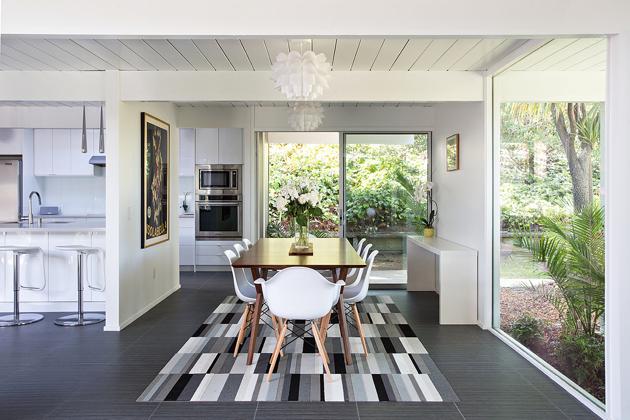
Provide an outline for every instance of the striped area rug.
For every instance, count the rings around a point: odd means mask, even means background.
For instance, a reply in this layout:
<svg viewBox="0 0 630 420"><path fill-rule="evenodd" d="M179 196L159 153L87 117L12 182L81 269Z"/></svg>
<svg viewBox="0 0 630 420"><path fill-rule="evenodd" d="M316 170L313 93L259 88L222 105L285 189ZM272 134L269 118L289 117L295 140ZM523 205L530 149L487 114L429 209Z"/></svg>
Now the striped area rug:
<svg viewBox="0 0 630 420"><path fill-rule="evenodd" d="M332 383L325 378L321 360L312 337L291 341L295 336L287 336L288 346L284 348L284 356L279 359L271 381L267 382L264 377L276 342L274 332L264 321L270 324L268 317L261 322L253 364L246 366L248 340L243 344L237 357L233 357L234 346L245 304L232 296L225 299L172 358L136 401L143 402L170 401L407 401L411 402L432 401L458 401L456 394L434 363L420 340L414 333L389 296L370 296L358 306L370 355L364 356L358 333L350 326L350 341L353 363L345 365L338 325L333 317L326 341L326 347L331 360L330 367L333 377ZM296 328L305 328L304 324L298 324Z"/></svg>

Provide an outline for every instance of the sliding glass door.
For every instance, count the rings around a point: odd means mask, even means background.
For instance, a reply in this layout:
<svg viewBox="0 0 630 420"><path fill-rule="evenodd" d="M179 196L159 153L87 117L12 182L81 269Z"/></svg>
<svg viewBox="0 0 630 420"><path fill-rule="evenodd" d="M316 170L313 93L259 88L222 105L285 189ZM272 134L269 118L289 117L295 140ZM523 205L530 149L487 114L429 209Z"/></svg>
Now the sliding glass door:
<svg viewBox="0 0 630 420"><path fill-rule="evenodd" d="M344 152L342 161L344 178L343 198L344 206L344 234L353 243L365 237L379 252L372 274L372 282L377 283L405 283L407 266L406 255L406 237L410 234L418 234L419 218L427 216L427 200L422 188L429 179L430 169L429 159L430 145L428 133L412 134L368 134L346 133L343 140Z"/></svg>
<svg viewBox="0 0 630 420"><path fill-rule="evenodd" d="M263 204L261 217L264 237L289 237L293 235L292 226L284 215L280 214L275 205L279 190L289 181L304 177L318 185L323 216L311 221L310 234L319 237L346 236L353 244L365 237L379 252L372 274L372 283L400 284L406 282L406 235L420 233L419 218L426 217L428 203L422 186L430 179L430 133L385 133L291 132L260 133L259 158L261 180L261 197Z"/></svg>

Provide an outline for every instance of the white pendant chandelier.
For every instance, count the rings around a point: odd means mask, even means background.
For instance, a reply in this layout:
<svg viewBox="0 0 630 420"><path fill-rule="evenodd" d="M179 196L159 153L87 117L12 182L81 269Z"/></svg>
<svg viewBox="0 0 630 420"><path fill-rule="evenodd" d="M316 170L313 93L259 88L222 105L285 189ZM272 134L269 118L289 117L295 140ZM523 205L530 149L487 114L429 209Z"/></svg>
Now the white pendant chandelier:
<svg viewBox="0 0 630 420"><path fill-rule="evenodd" d="M276 61L272 67L272 79L276 87L290 100L304 101L309 100L314 100L322 95L324 89L328 88L328 80L330 76L331 65L327 62L324 54L316 54L309 49L303 52L301 51L291 51L287 54L282 52L277 56ZM303 49L307 41L300 42L300 49Z"/></svg>
<svg viewBox="0 0 630 420"><path fill-rule="evenodd" d="M292 105L289 113L289 117L288 121L290 126L297 131L312 131L318 128L322 123L324 115L322 106L318 103L311 103L301 102Z"/></svg>

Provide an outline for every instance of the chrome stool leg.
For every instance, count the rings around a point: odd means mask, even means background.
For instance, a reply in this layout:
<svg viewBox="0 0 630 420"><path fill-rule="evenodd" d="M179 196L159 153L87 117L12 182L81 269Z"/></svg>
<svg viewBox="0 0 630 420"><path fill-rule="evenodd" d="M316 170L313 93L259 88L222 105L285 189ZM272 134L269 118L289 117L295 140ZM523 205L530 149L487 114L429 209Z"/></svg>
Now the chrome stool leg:
<svg viewBox="0 0 630 420"><path fill-rule="evenodd" d="M14 309L13 314L10 315L0 316L0 327L5 327L25 325L41 321L44 317L43 315L35 313L27 313L21 314L19 308L19 292L20 288L19 269L19 262L21 253L17 250L13 250L13 265L14 273L13 277L14 283Z"/></svg>
<svg viewBox="0 0 630 420"><path fill-rule="evenodd" d="M78 305L77 314L68 315L58 318L53 322L57 325L67 327L89 325L96 324L105 321L105 315L101 313L85 313L83 310L83 257L87 261L88 252L77 250L77 270L78 292Z"/></svg>

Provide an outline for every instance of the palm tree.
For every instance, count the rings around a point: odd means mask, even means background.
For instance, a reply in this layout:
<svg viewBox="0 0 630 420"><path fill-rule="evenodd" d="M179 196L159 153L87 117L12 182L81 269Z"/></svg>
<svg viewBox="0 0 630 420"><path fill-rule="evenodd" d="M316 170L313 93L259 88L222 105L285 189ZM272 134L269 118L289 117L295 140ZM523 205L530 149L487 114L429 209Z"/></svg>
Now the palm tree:
<svg viewBox="0 0 630 420"><path fill-rule="evenodd" d="M562 221L549 218L543 218L544 233L538 237L534 234L526 234L523 242L533 253L535 259L546 263L550 275L557 287L545 295L564 317L565 333L572 335L584 335L592 336L596 334L605 307L604 296L605 270L604 209L598 205L589 205L573 216L568 224Z"/></svg>

